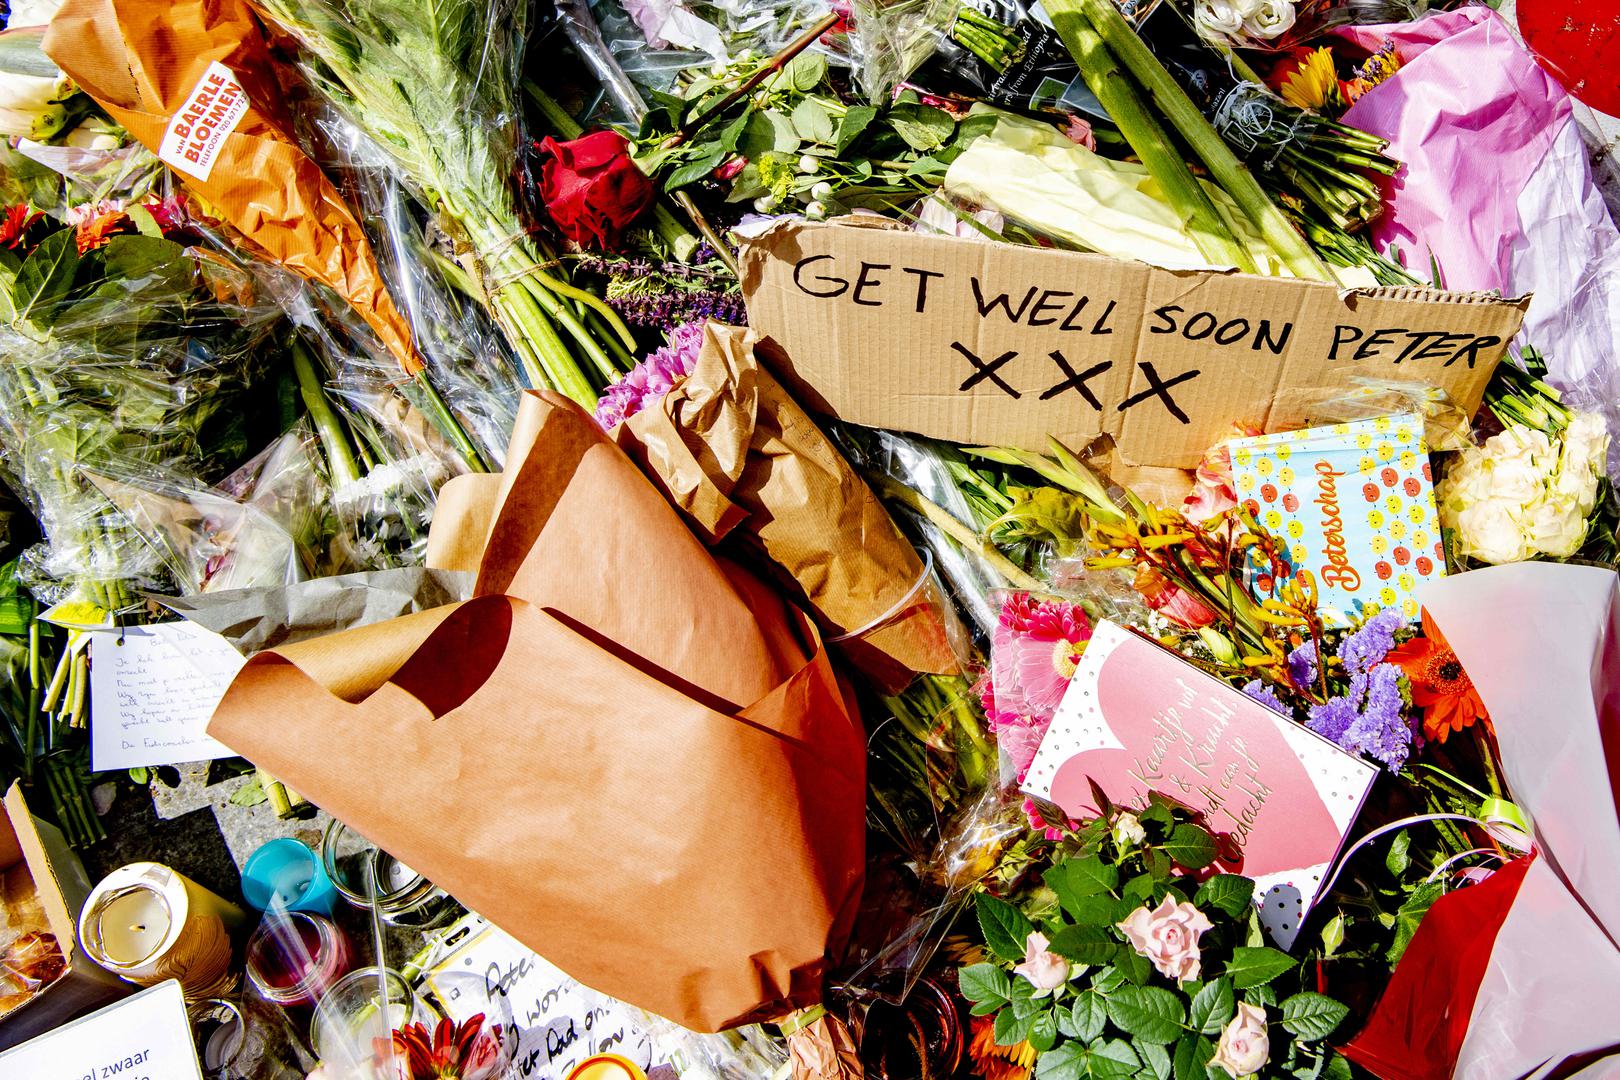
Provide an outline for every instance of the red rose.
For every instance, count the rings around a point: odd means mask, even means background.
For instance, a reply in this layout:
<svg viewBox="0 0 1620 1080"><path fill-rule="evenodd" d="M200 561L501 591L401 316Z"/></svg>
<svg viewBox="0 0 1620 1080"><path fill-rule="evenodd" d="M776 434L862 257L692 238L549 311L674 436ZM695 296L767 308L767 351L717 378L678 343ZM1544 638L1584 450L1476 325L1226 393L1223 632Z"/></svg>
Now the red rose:
<svg viewBox="0 0 1620 1080"><path fill-rule="evenodd" d="M565 143L546 137L540 147L548 156L541 167L540 193L550 215L565 236L584 247L616 247L623 230L653 202L654 186L629 157L627 140L614 131L602 130Z"/></svg>

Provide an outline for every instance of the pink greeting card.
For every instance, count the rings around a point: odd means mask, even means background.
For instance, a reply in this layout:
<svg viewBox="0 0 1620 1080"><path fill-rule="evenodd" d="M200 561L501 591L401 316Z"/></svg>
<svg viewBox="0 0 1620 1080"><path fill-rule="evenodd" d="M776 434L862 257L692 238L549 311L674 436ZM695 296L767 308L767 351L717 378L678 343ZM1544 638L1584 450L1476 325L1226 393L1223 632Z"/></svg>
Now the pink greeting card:
<svg viewBox="0 0 1620 1080"><path fill-rule="evenodd" d="M1203 815L1203 823L1242 855L1221 868L1254 879L1262 924L1278 944L1289 949L1376 775L1376 768L1195 667L1172 652L1106 620L1098 624L1025 779L1024 790L1081 819L1098 813L1093 784L1114 804L1142 806L1154 791Z"/></svg>

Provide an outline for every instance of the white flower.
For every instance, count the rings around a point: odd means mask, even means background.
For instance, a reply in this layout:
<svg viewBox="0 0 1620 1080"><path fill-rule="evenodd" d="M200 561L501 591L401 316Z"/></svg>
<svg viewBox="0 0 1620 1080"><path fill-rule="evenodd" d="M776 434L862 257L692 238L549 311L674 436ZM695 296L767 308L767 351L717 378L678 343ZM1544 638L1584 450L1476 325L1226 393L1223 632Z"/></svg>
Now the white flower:
<svg viewBox="0 0 1620 1080"><path fill-rule="evenodd" d="M824 219L827 215L827 208L825 204L819 201L813 201L807 205L805 212L805 216L811 220L819 220Z"/></svg>
<svg viewBox="0 0 1620 1080"><path fill-rule="evenodd" d="M832 194L833 189L831 183L822 180L811 187L810 192L811 197L816 200L824 200Z"/></svg>
<svg viewBox="0 0 1620 1080"><path fill-rule="evenodd" d="M755 211L761 214L769 214L774 210L777 204L777 200L774 196L767 194L759 197L754 200L753 205Z"/></svg>
<svg viewBox="0 0 1620 1080"><path fill-rule="evenodd" d="M805 154L799 159L798 170L801 174L811 175L819 171L821 164L820 159L813 155L809 154Z"/></svg>
<svg viewBox="0 0 1620 1080"><path fill-rule="evenodd" d="M1241 4L1236 0L1198 0L1194 15L1194 24L1202 36L1213 39L1227 39L1239 34L1242 30L1247 4Z"/></svg>
<svg viewBox="0 0 1620 1080"><path fill-rule="evenodd" d="M1549 479L1548 473L1529 460L1515 457L1503 460L1489 459L1488 488L1490 496L1520 506L1526 506L1540 496Z"/></svg>
<svg viewBox="0 0 1620 1080"><path fill-rule="evenodd" d="M1269 1057L1269 1040L1264 1009L1247 1003L1238 1003L1236 1014L1222 1031L1216 1054L1208 1064L1222 1068L1235 1079L1256 1074L1267 1064Z"/></svg>
<svg viewBox="0 0 1620 1080"><path fill-rule="evenodd" d="M34 27L48 25L65 0L15 0L9 5L8 28Z"/></svg>
<svg viewBox="0 0 1620 1080"><path fill-rule="evenodd" d="M1121 812L1112 825L1112 838L1117 846L1124 850L1140 844L1146 839L1146 832L1138 817L1128 812Z"/></svg>
<svg viewBox="0 0 1620 1080"><path fill-rule="evenodd" d="M1492 497L1469 505L1458 514L1456 524L1459 546L1463 554L1487 563L1500 564L1521 561L1530 554L1523 531L1515 514L1522 504L1512 504Z"/></svg>
<svg viewBox="0 0 1620 1080"><path fill-rule="evenodd" d="M1242 30L1255 39L1268 40L1274 39L1285 33L1295 24L1296 10L1291 0L1263 0L1256 10L1246 16L1243 21Z"/></svg>
<svg viewBox="0 0 1620 1080"><path fill-rule="evenodd" d="M1586 537L1585 513L1574 499L1564 498L1549 495L1530 507L1524 516L1525 532L1530 546L1553 558L1567 558L1574 555Z"/></svg>
<svg viewBox="0 0 1620 1080"><path fill-rule="evenodd" d="M1513 425L1486 441L1484 447L1486 457L1494 461L1509 461L1522 462L1546 473L1553 467L1556 453L1546 434L1540 430L1518 425Z"/></svg>

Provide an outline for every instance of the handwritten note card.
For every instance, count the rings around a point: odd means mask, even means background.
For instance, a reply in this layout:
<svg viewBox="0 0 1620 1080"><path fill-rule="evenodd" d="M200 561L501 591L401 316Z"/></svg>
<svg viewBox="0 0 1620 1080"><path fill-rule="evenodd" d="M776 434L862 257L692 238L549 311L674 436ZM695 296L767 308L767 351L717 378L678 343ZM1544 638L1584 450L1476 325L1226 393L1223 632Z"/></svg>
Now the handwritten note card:
<svg viewBox="0 0 1620 1080"><path fill-rule="evenodd" d="M202 1080L180 984L172 979L0 1054L0 1077L34 1080L100 1080L113 1075L122 1080Z"/></svg>
<svg viewBox="0 0 1620 1080"><path fill-rule="evenodd" d="M1261 922L1279 945L1289 948L1376 776L1376 768L1186 662L1175 653L1105 620L1097 626L1024 782L1025 791L1052 802L1077 819L1097 813L1094 785L1116 804L1141 805L1155 791L1201 814L1205 824L1241 856L1225 862L1224 869L1254 878Z"/></svg>
<svg viewBox="0 0 1620 1080"><path fill-rule="evenodd" d="M654 1064L654 1044L639 1024L635 1010L582 985L493 926L477 934L429 972L426 979L452 1019L461 1021L483 1012L491 1023L509 1024L518 1034L519 1043L511 1075L528 1080L563 1080L578 1063L597 1053L617 1053L649 1071Z"/></svg>
<svg viewBox="0 0 1620 1080"><path fill-rule="evenodd" d="M175 622L97 633L90 641L92 729L92 766L97 771L208 760L232 755L230 750L204 734L208 720L244 659L224 638L191 622Z"/></svg>

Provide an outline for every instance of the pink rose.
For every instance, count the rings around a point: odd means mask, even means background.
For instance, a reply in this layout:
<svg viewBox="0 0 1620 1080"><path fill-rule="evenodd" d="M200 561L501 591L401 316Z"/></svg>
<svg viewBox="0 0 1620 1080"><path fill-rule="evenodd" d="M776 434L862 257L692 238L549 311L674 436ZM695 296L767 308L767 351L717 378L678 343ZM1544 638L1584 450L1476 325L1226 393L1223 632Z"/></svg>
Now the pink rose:
<svg viewBox="0 0 1620 1080"><path fill-rule="evenodd" d="M1026 953L1024 961L1013 969L1015 973L1023 976L1037 989L1037 997L1049 993L1066 984L1069 978L1070 966L1067 960L1047 950L1050 941L1038 931L1031 931L1026 940Z"/></svg>
<svg viewBox="0 0 1620 1080"><path fill-rule="evenodd" d="M1237 1007L1237 1013L1222 1031L1216 1054L1208 1064L1224 1068L1233 1078L1242 1078L1259 1072L1267 1063L1269 1056L1269 1041L1264 1009L1241 1002Z"/></svg>
<svg viewBox="0 0 1620 1080"><path fill-rule="evenodd" d="M1199 978L1201 958L1199 937L1213 927L1208 918L1189 902L1176 902L1167 894L1157 909L1150 910L1145 906L1137 909L1118 925L1137 952L1148 958L1162 975L1180 981Z"/></svg>

